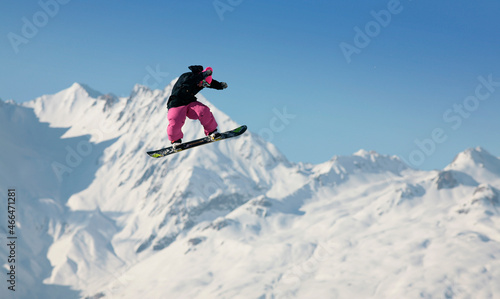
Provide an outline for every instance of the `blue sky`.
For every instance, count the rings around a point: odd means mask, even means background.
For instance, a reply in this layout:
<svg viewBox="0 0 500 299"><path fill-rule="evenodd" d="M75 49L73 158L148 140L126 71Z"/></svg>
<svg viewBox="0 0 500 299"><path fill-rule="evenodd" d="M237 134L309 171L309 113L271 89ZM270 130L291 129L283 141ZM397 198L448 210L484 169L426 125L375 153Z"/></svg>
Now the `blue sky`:
<svg viewBox="0 0 500 299"><path fill-rule="evenodd" d="M68 88L74 81L84 83L101 92L127 96L136 83L162 88L194 63L214 67L214 78L228 83L229 89L220 92L208 90L203 92L208 99L235 120L272 142L292 161L318 163L326 161L336 155L348 155L360 149L374 150L382 154L398 155L414 167L422 169L440 169L449 164L457 153L471 147L482 146L492 154L500 157L500 140L497 133L500 126L500 45L498 21L500 2L491 0L477 2L461 1L386 0L382 1L260 1L251 0L179 1L146 1L43 0L39 1L3 1L0 12L0 99L21 102Z"/></svg>

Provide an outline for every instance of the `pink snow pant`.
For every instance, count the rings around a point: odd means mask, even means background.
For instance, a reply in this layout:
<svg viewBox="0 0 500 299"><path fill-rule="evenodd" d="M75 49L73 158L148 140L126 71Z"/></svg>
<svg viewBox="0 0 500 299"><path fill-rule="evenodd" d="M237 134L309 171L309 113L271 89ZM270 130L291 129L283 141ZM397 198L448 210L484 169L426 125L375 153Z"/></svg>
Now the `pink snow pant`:
<svg viewBox="0 0 500 299"><path fill-rule="evenodd" d="M214 117L209 108L205 105L197 101L188 104L184 106L170 108L167 115L169 123L167 130L168 137L170 141L175 141L182 138L183 136L182 128L185 122L186 116L190 119L198 119L204 128L205 135L208 135L215 130L216 130L218 125Z"/></svg>

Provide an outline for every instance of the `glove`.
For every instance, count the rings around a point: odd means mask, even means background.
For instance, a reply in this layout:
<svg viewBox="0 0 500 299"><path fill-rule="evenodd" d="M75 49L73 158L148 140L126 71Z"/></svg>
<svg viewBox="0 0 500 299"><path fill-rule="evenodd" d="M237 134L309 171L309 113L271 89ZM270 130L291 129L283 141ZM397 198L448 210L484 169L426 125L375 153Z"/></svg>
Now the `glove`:
<svg viewBox="0 0 500 299"><path fill-rule="evenodd" d="M222 89L226 89L228 86L226 82L222 82L220 83L222 87Z"/></svg>

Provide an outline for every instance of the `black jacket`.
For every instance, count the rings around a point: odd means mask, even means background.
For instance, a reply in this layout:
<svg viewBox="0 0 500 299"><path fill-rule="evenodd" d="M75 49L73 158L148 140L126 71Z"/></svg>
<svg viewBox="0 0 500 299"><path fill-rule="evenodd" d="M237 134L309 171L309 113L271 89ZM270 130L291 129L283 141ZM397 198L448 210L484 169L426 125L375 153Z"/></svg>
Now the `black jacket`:
<svg viewBox="0 0 500 299"><path fill-rule="evenodd" d="M208 76L207 72L202 72L203 68L200 66L190 66L189 68L192 72L188 72L181 75L178 80L173 87L171 95L167 103L167 108L178 107L186 105L197 100L198 99L194 96L205 87L198 87L199 82L206 78ZM209 88L223 90L222 86L220 82L213 79L209 87Z"/></svg>

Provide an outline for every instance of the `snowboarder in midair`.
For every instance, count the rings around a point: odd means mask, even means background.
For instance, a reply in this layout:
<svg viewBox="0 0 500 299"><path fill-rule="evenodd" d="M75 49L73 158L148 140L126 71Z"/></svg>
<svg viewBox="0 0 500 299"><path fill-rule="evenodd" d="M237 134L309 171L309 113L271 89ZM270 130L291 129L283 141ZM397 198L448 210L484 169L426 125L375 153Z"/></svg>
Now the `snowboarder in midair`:
<svg viewBox="0 0 500 299"><path fill-rule="evenodd" d="M209 107L196 100L198 99L194 96L205 87L221 90L227 88L227 83L212 79L213 68L209 67L204 69L199 65L193 65L188 67L191 71L181 75L173 87L172 92L167 104L168 112L167 118L169 122L167 130L168 137L174 149L178 149L182 142L183 133L182 128L185 122L186 117L193 119L198 119L204 128L205 135L210 137L213 140L218 140L221 136L217 129L218 125Z"/></svg>

